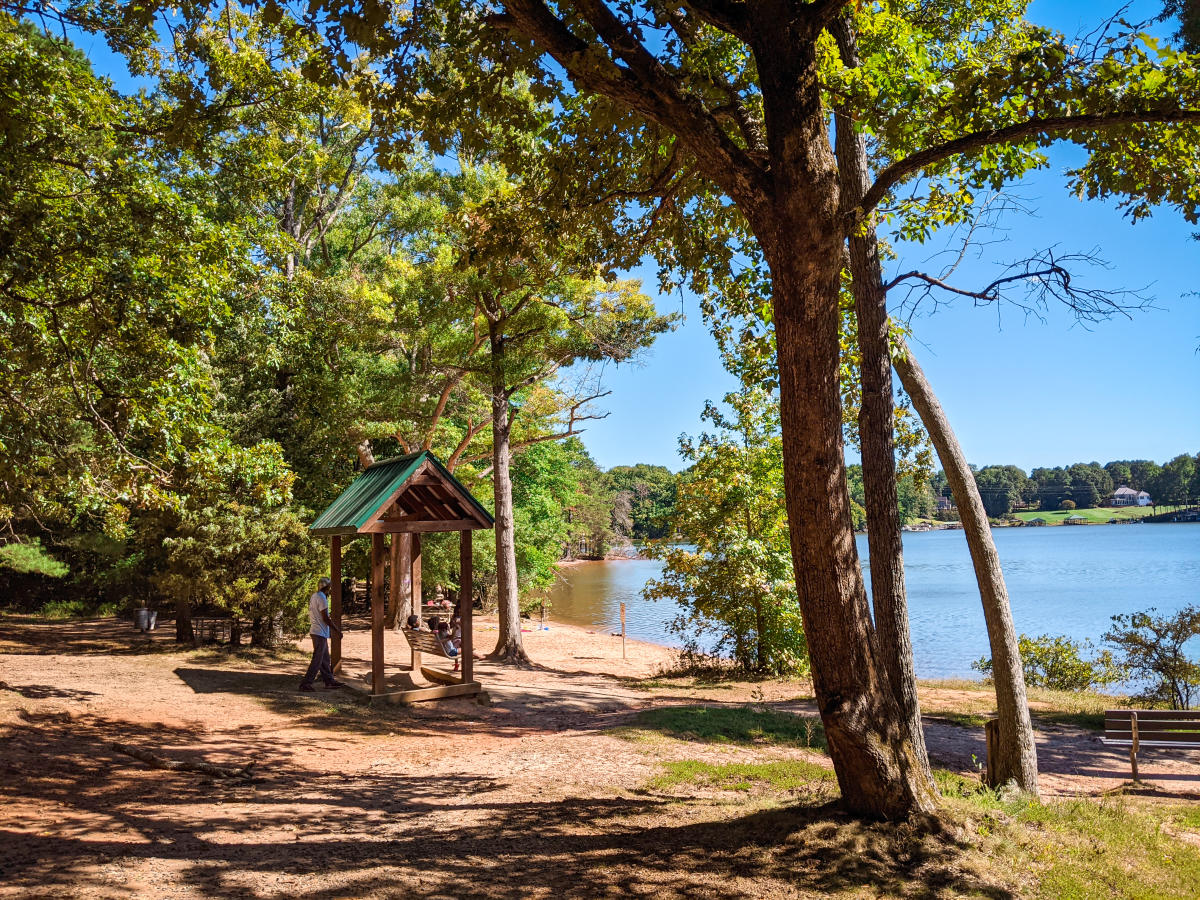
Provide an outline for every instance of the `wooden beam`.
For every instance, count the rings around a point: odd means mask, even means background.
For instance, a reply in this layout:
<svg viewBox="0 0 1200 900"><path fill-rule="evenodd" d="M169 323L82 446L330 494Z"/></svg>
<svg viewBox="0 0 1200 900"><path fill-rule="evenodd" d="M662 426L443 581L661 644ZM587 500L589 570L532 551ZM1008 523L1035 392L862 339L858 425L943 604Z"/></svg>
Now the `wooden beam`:
<svg viewBox="0 0 1200 900"><path fill-rule="evenodd" d="M463 530L459 532L460 554L460 576L459 603L461 619L462 637L460 655L463 682L473 682L473 643L472 618L473 608L472 589L473 577L472 534L470 530Z"/></svg>
<svg viewBox="0 0 1200 900"><path fill-rule="evenodd" d="M371 534L422 533L451 532L485 527L473 519L435 520L417 520L413 519L395 520L381 519L365 527L363 533Z"/></svg>
<svg viewBox="0 0 1200 900"><path fill-rule="evenodd" d="M371 607L372 613L372 640L371 649L373 694L381 694L385 689L384 673L384 619L385 613L383 584L384 580L384 538L382 534L373 534L372 539L372 555L371 559L372 575Z"/></svg>
<svg viewBox="0 0 1200 900"><path fill-rule="evenodd" d="M376 692L371 695L371 703L382 702L397 703L406 705L410 703L454 697L478 695L482 690L482 686L477 682L437 686L427 688L413 689L386 693Z"/></svg>
<svg viewBox="0 0 1200 900"><path fill-rule="evenodd" d="M331 617L340 630L342 624L343 608L341 562L341 536L335 535L330 538L330 568L331 588L330 601ZM341 640L340 631L334 633L331 638L331 667L334 672L340 672L341 666Z"/></svg>

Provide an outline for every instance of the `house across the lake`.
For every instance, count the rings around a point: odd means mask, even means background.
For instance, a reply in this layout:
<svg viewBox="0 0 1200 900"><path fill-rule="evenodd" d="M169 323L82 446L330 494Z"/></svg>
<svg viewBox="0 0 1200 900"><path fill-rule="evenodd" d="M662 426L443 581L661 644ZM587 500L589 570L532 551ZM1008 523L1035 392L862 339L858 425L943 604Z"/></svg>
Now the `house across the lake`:
<svg viewBox="0 0 1200 900"><path fill-rule="evenodd" d="M1115 490L1110 505L1114 507L1135 506L1148 506L1152 503L1150 495L1144 491L1136 491L1123 484Z"/></svg>

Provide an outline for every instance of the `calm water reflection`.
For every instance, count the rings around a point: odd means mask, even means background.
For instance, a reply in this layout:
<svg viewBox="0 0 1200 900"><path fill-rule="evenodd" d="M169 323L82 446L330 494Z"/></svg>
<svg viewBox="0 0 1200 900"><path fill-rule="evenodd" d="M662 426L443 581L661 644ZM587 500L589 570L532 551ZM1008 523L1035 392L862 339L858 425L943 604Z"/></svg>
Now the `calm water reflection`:
<svg viewBox="0 0 1200 900"><path fill-rule="evenodd" d="M1200 601L1200 526L1187 524L996 529L994 535L1004 568L1018 631L1030 634L1066 634L1099 642L1113 614L1141 610L1153 606L1166 613ZM972 676L971 662L988 653L985 626L964 534L960 530L905 534L905 565L917 672L920 677ZM629 636L671 646L680 643L666 628L676 613L673 603L643 601L641 587L661 571L661 564L646 559L585 564L563 570L561 583L552 591L552 618L601 631L619 631L619 602L628 604L627 627ZM858 538L858 550L866 563L866 538Z"/></svg>

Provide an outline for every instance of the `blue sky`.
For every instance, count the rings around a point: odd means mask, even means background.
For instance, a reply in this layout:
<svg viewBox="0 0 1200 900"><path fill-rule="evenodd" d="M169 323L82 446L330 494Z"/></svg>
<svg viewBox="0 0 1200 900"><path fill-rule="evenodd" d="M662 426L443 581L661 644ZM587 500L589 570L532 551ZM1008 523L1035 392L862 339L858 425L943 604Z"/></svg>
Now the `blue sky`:
<svg viewBox="0 0 1200 900"><path fill-rule="evenodd" d="M1072 160L1070 149L1053 151L1050 166L1015 188L1034 216L1008 215L981 259L964 262L954 281L962 286L984 285L997 275L997 267L1051 246L1062 252L1095 250L1110 266L1109 270L1081 269L1078 276L1096 287L1142 289L1157 308L1083 328L1067 311L1051 307L1041 322L1012 307L975 308L966 300L913 319L914 349L949 416L970 461L977 464L1016 464L1025 469L1084 461L1147 458L1161 462L1182 452L1200 453L1200 296L1200 247L1190 226L1175 212L1163 209L1135 226L1110 204L1082 201L1068 194L1062 173ZM694 297L677 295L657 298L661 310L684 311L688 318L679 330L659 339L640 366L621 366L607 372L609 418L590 424L583 440L601 467L645 461L679 469L678 435L698 432L705 399L718 400L736 384L721 367L713 341L704 328ZM1029 17L1072 35L1096 20L1096 3L1037 1ZM944 247L937 241L930 245L902 247L892 272L934 268L931 256ZM1154 4L1135 4L1128 18L1149 17L1160 8ZM643 284L652 293L655 283L647 270Z"/></svg>

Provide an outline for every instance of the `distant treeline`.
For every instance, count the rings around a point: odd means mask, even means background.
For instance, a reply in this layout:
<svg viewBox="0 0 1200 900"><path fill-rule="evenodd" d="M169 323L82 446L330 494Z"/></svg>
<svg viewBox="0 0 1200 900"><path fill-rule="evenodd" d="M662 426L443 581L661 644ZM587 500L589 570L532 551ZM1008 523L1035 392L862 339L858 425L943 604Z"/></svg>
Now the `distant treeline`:
<svg viewBox="0 0 1200 900"><path fill-rule="evenodd" d="M989 517L1002 517L1021 509L1062 509L1065 501L1081 509L1106 505L1120 486L1148 493L1154 506L1177 506L1200 502L1200 455L1181 454L1161 464L1151 460L1119 460L1106 463L1088 462L1050 468L1041 466L1028 473L1016 465L973 466L977 486ZM593 483L585 487L594 505L574 510L576 543L568 549L568 556L599 556L625 538L644 540L669 536L679 483L689 477L689 469L675 475L663 466L639 465L614 467L606 472L596 469ZM944 472L939 469L927 478L919 471L904 472L898 480L898 510L903 523L939 517L939 499L952 497ZM855 530L865 529L865 499L861 464L848 465L847 474ZM954 511L941 510L941 518L956 518ZM579 528L582 521L593 523L590 528Z"/></svg>
<svg viewBox="0 0 1200 900"><path fill-rule="evenodd" d="M602 557L616 545L632 540L661 539L669 534L677 496L679 476L663 466L640 464L613 467L605 472L596 467L587 472L580 472L580 496L587 498L570 510L572 528L571 539L564 550L567 557Z"/></svg>
<svg viewBox="0 0 1200 900"><path fill-rule="evenodd" d="M1184 453L1160 465L1152 460L1116 460L1102 465L1097 462L1076 463L1066 466L1034 468L1029 474L1016 465L989 465L975 470L975 480L988 515L994 517L1005 516L1018 509L1031 509L1090 508L1110 504L1115 490L1124 487L1149 493L1152 506L1188 505L1200 500L1200 453L1194 456ZM924 515L930 499L936 508L937 497L950 495L944 474L939 470L928 482L925 502L908 500L910 505L922 509L916 515ZM911 511L905 509L906 499L901 497L902 514Z"/></svg>

